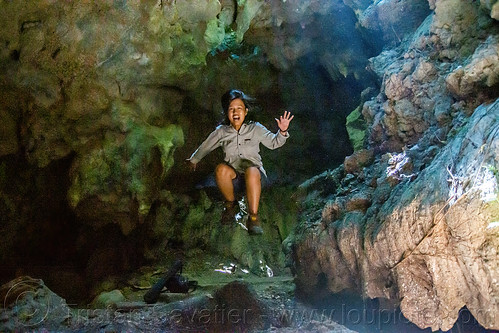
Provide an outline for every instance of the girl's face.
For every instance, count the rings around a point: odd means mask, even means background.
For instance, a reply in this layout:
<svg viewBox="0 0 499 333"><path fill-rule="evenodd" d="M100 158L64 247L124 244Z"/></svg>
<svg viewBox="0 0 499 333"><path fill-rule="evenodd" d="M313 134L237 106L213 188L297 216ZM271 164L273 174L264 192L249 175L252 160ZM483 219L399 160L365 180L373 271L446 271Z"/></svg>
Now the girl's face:
<svg viewBox="0 0 499 333"><path fill-rule="evenodd" d="M241 127L243 123L248 112L248 110L242 100L238 98L237 98L233 100L232 100L228 108L227 115L228 118L231 125L238 131Z"/></svg>

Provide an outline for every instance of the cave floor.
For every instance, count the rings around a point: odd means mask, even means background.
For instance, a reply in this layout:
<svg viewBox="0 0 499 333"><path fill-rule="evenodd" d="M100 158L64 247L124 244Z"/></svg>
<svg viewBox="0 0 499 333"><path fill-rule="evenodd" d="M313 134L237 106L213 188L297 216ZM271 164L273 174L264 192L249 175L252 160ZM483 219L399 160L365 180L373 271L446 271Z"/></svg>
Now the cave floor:
<svg viewBox="0 0 499 333"><path fill-rule="evenodd" d="M260 276L247 271L229 262L225 263L218 258L210 260L195 260L185 265L181 275L191 281L197 281L198 285L196 289L186 294L169 292L165 289L161 294L157 302L153 304L146 304L143 299L152 282L157 281L169 267L144 267L128 279L127 286L120 289L126 300L100 309L91 306L87 309L82 307L73 309L71 331L130 332L301 332L356 332L346 328L328 317L329 313L318 313L296 299L294 281L290 272L280 272L273 276ZM229 291L225 294L219 292L235 281L249 288L243 293ZM246 318L237 304L245 305L250 304L251 310L258 314L258 318ZM231 305L224 309L213 307L209 302L223 294L224 301ZM256 301L248 304L248 298ZM235 310L229 307L235 305Z"/></svg>
<svg viewBox="0 0 499 333"><path fill-rule="evenodd" d="M199 287L187 294L163 292L156 303L148 305L142 299L154 281L155 283L170 266L144 267L128 278L127 286L120 289L127 300L110 307L90 310L82 309L74 311L83 311L83 316L77 315L72 318L82 318L80 323L73 321L72 330L79 331L122 332L310 332L354 332L365 333L377 332L392 333L396 332L415 333L431 332L430 329L420 329L403 317L398 309L375 311L369 305L370 301L361 300L344 294L331 298L325 295L323 300L307 300L311 303L303 302L303 295L298 299L293 276L289 271L281 271L272 276L257 275L248 271L227 259L205 255L189 256L181 275L191 281L197 281ZM209 303L218 298L218 293L228 305L224 309L214 307ZM237 288L248 286L244 293L231 290L220 293L234 282L240 283ZM239 311L246 308L258 313L258 318L247 318ZM470 332L486 332L480 328L475 326L464 330ZM457 327L449 332L462 332ZM247 300L256 300L257 306Z"/></svg>
<svg viewBox="0 0 499 333"><path fill-rule="evenodd" d="M68 304L42 283L42 287L32 280L38 289L28 292L21 290L25 297L16 299L16 304L0 311L0 331L4 331L61 332L223 332L328 332L391 333L398 332L413 333L430 332L429 329L421 330L401 316L398 310L371 311L370 301L356 299L344 294L332 297L325 294L322 300L308 300L302 295L298 298L293 276L289 271L281 271L272 276L254 274L228 260L199 254L186 260L181 276L198 283L197 288L189 293L172 293L165 289L154 304L144 303L144 295L169 269L168 265L145 266L126 276L118 283L114 280L114 292L119 291L120 299L110 299L108 304L95 303L75 305ZM449 332L481 333L486 331L478 326L453 329ZM173 262L170 258L164 262L169 264ZM103 290L111 290L108 285Z"/></svg>

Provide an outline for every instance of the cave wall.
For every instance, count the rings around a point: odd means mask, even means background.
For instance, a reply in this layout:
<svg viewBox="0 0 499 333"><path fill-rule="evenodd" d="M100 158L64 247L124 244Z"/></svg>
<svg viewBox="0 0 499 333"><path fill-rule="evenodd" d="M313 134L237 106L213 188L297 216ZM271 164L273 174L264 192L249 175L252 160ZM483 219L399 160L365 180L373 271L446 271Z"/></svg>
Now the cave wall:
<svg viewBox="0 0 499 333"><path fill-rule="evenodd" d="M499 119L498 25L493 9L499 5L446 0L429 2L432 11L424 21L398 45L388 47L377 56L370 59L370 67L382 81L380 92L361 104L356 110L354 126L364 121L365 137L355 153L345 159L342 166L312 178L299 187L303 211L294 235L285 241L293 260L298 288L303 295L319 298L331 292L349 291L366 298L377 298L384 307L399 307L406 318L421 328L448 330L452 328L462 308L466 307L483 327L493 330L499 328L497 236L497 223L499 206L497 169L498 165Z"/></svg>
<svg viewBox="0 0 499 333"><path fill-rule="evenodd" d="M138 266L143 259L154 260L176 247L217 251L234 255L247 263L263 258L257 255L248 258L238 243L228 243L228 248L209 247L220 235L210 233L220 214L214 197L194 188L212 172L214 156L194 175L187 173L181 163L220 120L219 96L230 87L241 88L258 98L261 107L254 110L255 118L271 128L276 115L286 107L296 115L292 130L293 142L276 155L264 155L272 181L290 185L337 165L355 149L339 168L319 175L300 186L303 205L295 234L286 241L292 255L299 288L309 295L352 289L365 297L386 298L420 327L451 328L458 310L466 305L483 326L497 328L495 228L487 225L497 220L496 203L484 204L476 194L476 180L486 177L482 166L473 165L475 185L452 185L454 180L465 181L464 166L476 155L493 172L497 167L494 129L498 92L498 2L446 0L390 1L347 0L341 1L296 0L278 1L243 0L169 1L2 1L0 8L0 228L7 241L1 243L0 259L14 271L23 269L14 254L56 265L59 253L79 269L65 272L67 280L84 282L83 275L99 279ZM267 230L275 248L289 234L294 197L289 196L282 214L264 205L261 210L277 223ZM477 136L478 147L469 148L469 156L454 147ZM471 192L450 208L447 204L450 189L460 194ZM274 251L264 259L282 263L282 255ZM347 140L346 116L357 109L347 126L353 145ZM413 193L426 193L433 199L420 201ZM444 206L445 215L437 225L434 220ZM279 188L268 196L285 196ZM471 233L461 228L472 223ZM462 219L467 214L481 218Z"/></svg>
<svg viewBox="0 0 499 333"><path fill-rule="evenodd" d="M332 44L332 37L347 39L347 33L355 28L353 10L339 1L323 6L316 1L265 2L254 0L236 1L209 1L124 1L42 2L3 1L1 9L1 70L2 84L0 157L16 155L26 159L26 168L46 168L51 162L72 156L68 200L76 215L95 227L108 223L116 223L124 234L131 232L147 215L153 202L158 199L163 182L185 177L185 170L173 170L174 177L168 178L175 160L185 159L220 119L220 96L229 87L240 87L261 100L261 111L254 117L275 131L274 117L287 105L304 120L296 122L297 141L307 136L311 124L319 123L325 132L342 131L343 143L339 152L331 148L335 138L315 134L311 141L284 152L283 158L269 160L270 171L282 169L283 161L290 160L295 177L303 179L334 160L339 163L344 155L351 152L342 122L352 107L344 102L354 99L368 82L362 76L369 52L360 42L345 51ZM310 91L318 91L307 81L282 73L300 63L303 73L311 66L302 60L306 54L323 78L322 95L310 96ZM328 92L337 78L348 78L359 87L338 102ZM321 162L300 168L300 162L289 157L314 148L322 157ZM338 9L349 13L348 25L334 29L334 23L342 19L331 16ZM329 29L325 38L318 31L323 27ZM184 187L192 187L192 181ZM330 45L325 49L319 45Z"/></svg>
<svg viewBox="0 0 499 333"><path fill-rule="evenodd" d="M183 162L221 119L219 98L227 88L240 87L258 99L259 107L252 111L255 119L276 130L274 118L286 107L297 115L293 125L294 144L283 147L278 155L263 152L272 183L294 184L333 164L338 165L351 149L343 123L363 88L371 83L372 77L365 69L368 57L377 53L382 43L372 46L367 30L356 28L355 5L333 0L325 6L319 1L270 2L257 0L228 1L37 1L3 0L0 7L0 200L1 231L8 239L1 244L2 279L28 272L38 264L37 275L47 266L54 266L54 272L65 270L66 282L91 277L94 282L133 268L148 260L160 258L173 248L209 249L213 238L209 231L219 218L218 198L211 187L201 192L195 188L212 173L216 156L210 156L195 175L188 173ZM277 248L290 229L293 206L287 207L288 215L266 210L262 210L275 222L269 230ZM334 44L335 37L347 42L353 33L357 41L345 49ZM319 158L305 162L297 157L311 151ZM274 261L282 262L281 254L270 254ZM235 249L239 257L245 256L241 249ZM299 75L291 73L293 68L299 68ZM280 195L279 188L268 197ZM342 91L336 98L331 90ZM317 124L326 135L316 131Z"/></svg>

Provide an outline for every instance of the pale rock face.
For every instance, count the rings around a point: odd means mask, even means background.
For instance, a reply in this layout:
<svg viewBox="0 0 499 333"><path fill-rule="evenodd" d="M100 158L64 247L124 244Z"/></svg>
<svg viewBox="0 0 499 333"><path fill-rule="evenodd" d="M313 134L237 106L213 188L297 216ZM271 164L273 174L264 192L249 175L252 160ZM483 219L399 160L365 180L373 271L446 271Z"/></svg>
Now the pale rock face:
<svg viewBox="0 0 499 333"><path fill-rule="evenodd" d="M480 4L485 8L488 10L490 10L490 14L491 18L496 19L494 20L499 20L499 4L497 1L493 0L480 0Z"/></svg>
<svg viewBox="0 0 499 333"><path fill-rule="evenodd" d="M499 40L498 36L490 36L487 40L476 49L469 63L464 66L458 68L448 75L446 81L448 88L452 93L461 97L465 97L477 91L484 89L490 89L499 84Z"/></svg>
<svg viewBox="0 0 499 333"><path fill-rule="evenodd" d="M449 330L457 319L460 309L465 305L484 327L497 328L499 324L499 311L497 275L499 267L495 253L497 245L497 227L494 223L499 216L496 191L491 197L484 196L484 183L497 189L497 178L488 176L488 172L484 165L498 165L497 151L499 140L499 101L477 109L462 132L444 147L427 167L419 173L414 165L427 152L420 146L385 160L387 164L379 163L365 170L365 182L354 183L358 192L327 202L321 213L316 215L312 210L305 211L303 217L318 217L319 227L307 229L299 234L294 253L298 287L304 292L312 294L325 292L317 289L318 275L325 274L327 279L326 291L337 292L350 288L369 298L385 298L401 307L404 316L422 328ZM395 175L395 161L399 165L395 181L388 179ZM302 225L314 224L316 220L301 220ZM377 178L376 187L367 186ZM327 186L328 181L326 177L322 186ZM449 170L448 161L454 161ZM472 143L480 141L480 146ZM367 213L357 213L359 209Z"/></svg>
<svg viewBox="0 0 499 333"><path fill-rule="evenodd" d="M345 163L334 176L324 175L300 188L304 196L304 207L309 207L310 193L314 193L315 208L304 209L295 233L293 256L299 290L305 294L318 296L327 291L335 293L344 290L356 290L362 297L385 299L401 309L405 317L422 328L449 330L454 325L462 308L466 306L481 325L492 330L499 327L499 310L497 277L499 266L497 257L498 181L488 170L497 168L499 103L497 86L497 34L490 19L476 3L443 0L429 2L433 11L410 38L398 47L386 50L370 60L370 67L382 81L380 94L364 103L361 109L369 129L368 147L375 152L375 162L362 167L356 164L357 153L345 159ZM470 31L480 39L469 38Z"/></svg>

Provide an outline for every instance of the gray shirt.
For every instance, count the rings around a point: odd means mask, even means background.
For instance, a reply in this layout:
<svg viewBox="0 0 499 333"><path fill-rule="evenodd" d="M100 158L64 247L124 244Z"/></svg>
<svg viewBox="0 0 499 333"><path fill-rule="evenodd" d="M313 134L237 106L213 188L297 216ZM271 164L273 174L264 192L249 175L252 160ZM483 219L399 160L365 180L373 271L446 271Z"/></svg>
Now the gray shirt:
<svg viewBox="0 0 499 333"><path fill-rule="evenodd" d="M225 154L225 162L232 166L237 171L243 173L248 166L256 166L266 175L259 152L261 143L269 149L275 149L281 147L286 141L290 134L283 135L280 131L274 134L261 124L257 122L244 123L238 131L230 125L221 125L216 128L199 147L192 155L189 159L192 163L197 163L210 152L221 146Z"/></svg>

